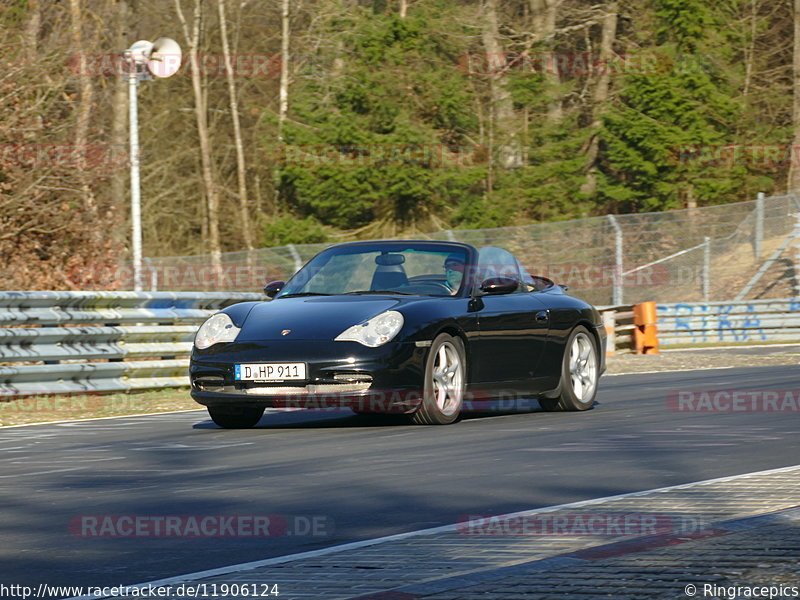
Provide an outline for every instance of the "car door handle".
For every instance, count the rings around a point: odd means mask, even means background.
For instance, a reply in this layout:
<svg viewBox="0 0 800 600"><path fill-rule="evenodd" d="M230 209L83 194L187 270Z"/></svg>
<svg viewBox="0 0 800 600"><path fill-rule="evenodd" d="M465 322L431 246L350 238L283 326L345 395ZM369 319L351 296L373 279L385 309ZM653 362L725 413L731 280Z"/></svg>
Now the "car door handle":
<svg viewBox="0 0 800 600"><path fill-rule="evenodd" d="M535 318L536 322L541 323L547 323L549 320L549 311L547 310L542 310L544 311L540 311L535 314Z"/></svg>

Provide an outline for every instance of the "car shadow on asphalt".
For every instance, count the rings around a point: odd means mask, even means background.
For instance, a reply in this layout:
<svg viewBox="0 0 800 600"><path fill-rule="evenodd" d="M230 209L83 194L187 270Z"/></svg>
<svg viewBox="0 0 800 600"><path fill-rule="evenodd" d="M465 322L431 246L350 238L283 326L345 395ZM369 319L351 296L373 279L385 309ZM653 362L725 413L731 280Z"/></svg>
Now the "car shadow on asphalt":
<svg viewBox="0 0 800 600"><path fill-rule="evenodd" d="M266 413L253 429L303 429L326 428L352 428L409 425L409 419L407 415L400 414L396 415L367 414L357 415L348 409L324 410L301 410L281 412ZM222 429L209 419L193 425L193 429Z"/></svg>
<svg viewBox="0 0 800 600"><path fill-rule="evenodd" d="M394 427L414 427L408 414L379 414L375 413L355 414L348 409L337 408L335 409L317 409L271 412L266 413L253 429L310 429L339 428L346 429ZM458 421L449 426L457 426L459 422L544 412L536 399L514 400L514 405L505 406L500 404L491 409L484 407L463 411ZM223 429L209 419L193 425L194 429L218 430Z"/></svg>

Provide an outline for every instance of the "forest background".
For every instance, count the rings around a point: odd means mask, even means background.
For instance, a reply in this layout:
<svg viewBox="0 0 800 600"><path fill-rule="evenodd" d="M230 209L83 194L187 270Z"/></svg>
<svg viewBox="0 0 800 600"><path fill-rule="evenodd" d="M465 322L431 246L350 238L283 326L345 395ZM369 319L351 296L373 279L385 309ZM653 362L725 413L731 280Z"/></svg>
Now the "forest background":
<svg viewBox="0 0 800 600"><path fill-rule="evenodd" d="M139 86L144 255L153 257L225 252L294 243L326 242L405 235L451 228L497 227L618 213L646 212L728 203L800 187L800 45L800 0L614 0L596 3L580 0L3 0L0 10L0 273L5 289L101 289L109 286L99 275L130 259L127 67L119 55L136 40L169 36L181 43L184 61L177 75Z"/></svg>

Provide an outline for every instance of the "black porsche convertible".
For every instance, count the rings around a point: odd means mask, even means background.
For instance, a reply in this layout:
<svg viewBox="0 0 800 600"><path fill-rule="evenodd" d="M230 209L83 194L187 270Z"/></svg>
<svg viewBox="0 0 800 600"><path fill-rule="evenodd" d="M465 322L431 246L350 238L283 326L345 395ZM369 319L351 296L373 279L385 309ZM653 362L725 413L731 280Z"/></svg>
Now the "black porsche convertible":
<svg viewBox="0 0 800 600"><path fill-rule="evenodd" d="M235 304L210 317L197 331L190 365L191 397L206 406L213 421L223 428L254 427L267 407L314 407L347 406L356 412L405 413L417 424L449 424L457 419L468 401L536 397L544 410L585 410L593 405L599 377L605 368L605 332L597 309L565 293L563 288L547 278L531 275L509 251L494 247L480 248L453 242L411 241L372 241L335 245L319 253L287 282L275 281L264 287L268 300Z"/></svg>

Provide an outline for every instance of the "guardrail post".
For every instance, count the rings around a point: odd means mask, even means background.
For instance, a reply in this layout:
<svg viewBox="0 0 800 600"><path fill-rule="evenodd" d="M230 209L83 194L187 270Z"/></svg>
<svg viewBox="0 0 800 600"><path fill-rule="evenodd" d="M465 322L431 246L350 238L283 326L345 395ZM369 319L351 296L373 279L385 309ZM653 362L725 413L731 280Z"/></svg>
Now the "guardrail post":
<svg viewBox="0 0 800 600"><path fill-rule="evenodd" d="M606 346L606 355L609 356L614 355L616 351L616 318L615 311L610 310L600 313L602 314L603 324L607 335Z"/></svg>
<svg viewBox="0 0 800 600"><path fill-rule="evenodd" d="M651 301L638 304L634 306L634 341L637 354L656 354L660 353L658 348L656 303Z"/></svg>

